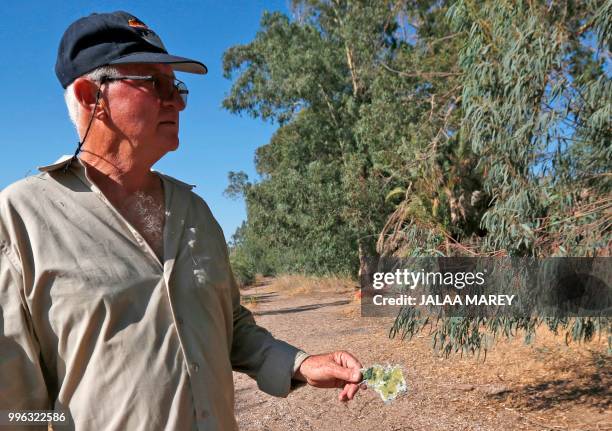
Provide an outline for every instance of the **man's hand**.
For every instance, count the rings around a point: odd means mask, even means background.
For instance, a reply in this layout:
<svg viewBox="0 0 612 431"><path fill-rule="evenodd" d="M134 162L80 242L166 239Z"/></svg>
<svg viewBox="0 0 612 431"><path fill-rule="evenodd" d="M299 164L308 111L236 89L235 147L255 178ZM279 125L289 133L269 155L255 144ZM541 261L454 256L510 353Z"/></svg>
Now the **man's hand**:
<svg viewBox="0 0 612 431"><path fill-rule="evenodd" d="M331 353L311 356L304 360L292 378L306 382L310 385L321 388L344 388L339 395L339 401L345 401L352 400L359 388L358 384L363 379L360 370L363 366L356 358L346 351L338 351Z"/></svg>

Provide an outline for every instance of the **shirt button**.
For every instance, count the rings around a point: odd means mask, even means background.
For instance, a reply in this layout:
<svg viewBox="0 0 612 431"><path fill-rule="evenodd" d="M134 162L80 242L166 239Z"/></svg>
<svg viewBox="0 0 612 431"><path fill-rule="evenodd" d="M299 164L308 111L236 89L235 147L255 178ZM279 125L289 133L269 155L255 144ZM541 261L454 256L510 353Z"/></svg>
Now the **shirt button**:
<svg viewBox="0 0 612 431"><path fill-rule="evenodd" d="M199 370L199 364L197 362L193 362L195 363L192 363L192 368L194 372L198 372Z"/></svg>
<svg viewBox="0 0 612 431"><path fill-rule="evenodd" d="M205 409L201 411L201 417L204 419L208 418L209 414L207 410L206 411Z"/></svg>

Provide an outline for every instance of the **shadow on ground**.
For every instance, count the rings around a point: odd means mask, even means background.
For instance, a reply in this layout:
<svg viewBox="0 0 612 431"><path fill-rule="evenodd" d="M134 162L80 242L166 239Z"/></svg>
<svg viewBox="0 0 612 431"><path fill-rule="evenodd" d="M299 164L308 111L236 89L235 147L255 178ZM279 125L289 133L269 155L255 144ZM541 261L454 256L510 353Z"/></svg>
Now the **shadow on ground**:
<svg viewBox="0 0 612 431"><path fill-rule="evenodd" d="M534 411L546 410L565 404L580 404L605 410L612 408L612 357L596 352L591 352L591 366L573 370L573 376L562 379L553 379L519 387L510 391L491 396L491 398L500 400L508 397L512 405Z"/></svg>
<svg viewBox="0 0 612 431"><path fill-rule="evenodd" d="M275 310L256 312L252 312L256 316L273 315L293 313L319 309L324 307L345 305L349 303L349 300L340 300L336 301L327 303L312 304L294 307Z"/></svg>

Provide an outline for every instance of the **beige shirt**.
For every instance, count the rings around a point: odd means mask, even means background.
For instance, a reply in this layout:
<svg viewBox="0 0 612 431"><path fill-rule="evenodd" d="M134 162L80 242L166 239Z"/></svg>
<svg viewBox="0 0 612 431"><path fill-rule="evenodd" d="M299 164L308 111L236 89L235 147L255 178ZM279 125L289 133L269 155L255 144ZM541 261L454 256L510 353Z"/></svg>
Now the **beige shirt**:
<svg viewBox="0 0 612 431"><path fill-rule="evenodd" d="M72 422L71 430L236 430L232 368L255 378L260 389L274 396L285 396L290 392L291 375L307 355L256 325L250 312L240 305L239 292L230 269L224 235L204 201L186 184L161 174L165 196L166 218L163 235L164 259L161 263L144 239L115 209L89 179L82 163L74 161L66 173L62 160L41 169L42 173L15 183L0 192L0 410L53 409L66 412Z"/></svg>

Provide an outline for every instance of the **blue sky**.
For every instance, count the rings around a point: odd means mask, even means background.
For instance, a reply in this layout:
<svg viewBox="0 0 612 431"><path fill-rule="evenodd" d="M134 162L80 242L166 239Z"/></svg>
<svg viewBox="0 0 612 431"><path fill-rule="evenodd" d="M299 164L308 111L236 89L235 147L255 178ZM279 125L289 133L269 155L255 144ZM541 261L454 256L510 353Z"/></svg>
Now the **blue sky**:
<svg viewBox="0 0 612 431"><path fill-rule="evenodd" d="M52 2L42 1L4 2L0 4L1 25L0 42L5 49L3 66L0 70L3 99L0 112L0 144L2 148L2 168L0 172L0 188L37 171L37 167L54 161L63 154L73 154L77 141L77 136L68 118L63 99L63 91L53 71L59 41L67 26L76 19L94 12L125 10L135 15L159 34L170 53L197 59L205 63L210 71L206 76L177 73L179 79L184 80L190 89L189 106L181 115L180 147L156 164L156 169L196 186L195 191L206 200L222 227L228 240L246 216L243 202L233 201L223 196L228 171L244 170L254 179L254 150L267 142L276 127L259 120L233 115L221 108L221 102L232 83L222 77L221 61L224 51L231 46L250 42L256 34L263 10L278 10L288 13L287 0L245 1L148 1L98 1Z"/></svg>

